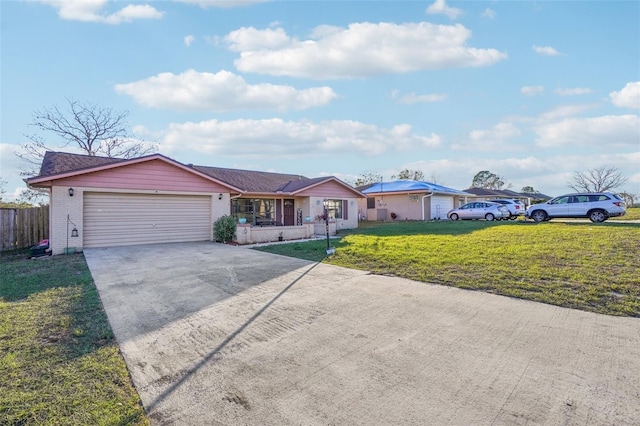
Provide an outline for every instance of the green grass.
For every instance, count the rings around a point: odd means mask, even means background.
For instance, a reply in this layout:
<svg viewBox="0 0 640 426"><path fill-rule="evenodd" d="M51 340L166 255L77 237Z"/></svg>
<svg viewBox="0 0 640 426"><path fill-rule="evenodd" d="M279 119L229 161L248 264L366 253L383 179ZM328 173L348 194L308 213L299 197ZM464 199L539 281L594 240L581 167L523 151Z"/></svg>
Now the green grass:
<svg viewBox="0 0 640 426"><path fill-rule="evenodd" d="M25 252L9 254L3 253L1 258L0 299L0 425L77 425L81 424L110 425L145 425L149 424L109 325L83 254L28 259Z"/></svg>
<svg viewBox="0 0 640 426"><path fill-rule="evenodd" d="M640 224L574 222L570 223L552 222L538 224L523 221L490 223L482 221L444 222L417 222L363 223L359 229L346 233L339 239L331 240L337 252L328 258L325 253L326 241L267 246L260 250L369 271L378 274L394 275L420 281L483 291L556 305L613 315L640 316Z"/></svg>
<svg viewBox="0 0 640 426"><path fill-rule="evenodd" d="M634 220L640 220L640 207L635 207L633 208L627 208L626 214L623 216L618 217L609 219L610 220L618 221L619 220L625 221Z"/></svg>

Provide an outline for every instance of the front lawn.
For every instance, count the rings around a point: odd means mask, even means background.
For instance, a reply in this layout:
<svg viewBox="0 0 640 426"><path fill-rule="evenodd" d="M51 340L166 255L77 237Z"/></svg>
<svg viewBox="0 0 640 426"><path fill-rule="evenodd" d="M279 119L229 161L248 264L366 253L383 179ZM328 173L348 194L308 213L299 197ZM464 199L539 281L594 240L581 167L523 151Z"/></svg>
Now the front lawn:
<svg viewBox="0 0 640 426"><path fill-rule="evenodd" d="M359 229L344 233L340 239L332 239L332 245L336 247L336 253L328 258L325 254L326 241L267 246L260 249L265 251L384 274L398 276L420 281L483 291L567 307L613 315L640 316L640 225L610 222L595 224L587 222L551 222L536 224L532 222L492 222L478 221L456 222L443 221L439 222L416 222L362 223Z"/></svg>
<svg viewBox="0 0 640 426"><path fill-rule="evenodd" d="M149 424L109 325L83 254L27 259L26 253L3 254L1 260L0 299L0 425L145 425Z"/></svg>

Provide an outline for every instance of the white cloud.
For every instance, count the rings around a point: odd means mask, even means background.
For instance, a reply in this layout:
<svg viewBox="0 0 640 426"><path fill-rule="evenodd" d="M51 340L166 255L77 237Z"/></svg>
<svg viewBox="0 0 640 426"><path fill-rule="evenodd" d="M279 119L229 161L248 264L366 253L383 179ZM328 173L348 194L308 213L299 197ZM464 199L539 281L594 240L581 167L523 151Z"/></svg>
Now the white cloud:
<svg viewBox="0 0 640 426"><path fill-rule="evenodd" d="M531 48L538 54L544 56L560 56L563 55L554 48L550 46L535 46L535 45Z"/></svg>
<svg viewBox="0 0 640 426"><path fill-rule="evenodd" d="M504 178L506 183L511 185L511 190L518 191L525 186L532 186L537 190L550 196L555 196L573 191L567 186L577 170L587 170L607 164L617 168L623 176L629 177L629 182L625 187L630 193L637 193L640 188L640 175L637 171L637 165L640 161L640 152L634 152L623 154L597 154L587 153L556 155L547 158L529 155L524 157L494 158L479 158L475 156L463 158L419 161L402 164L399 169L406 168L423 171L427 177L434 172L445 180L444 185L458 189L465 189L469 187L475 174L482 170L488 170Z"/></svg>
<svg viewBox="0 0 640 426"><path fill-rule="evenodd" d="M589 94L593 93L593 90L589 88L559 88L554 91L557 95L564 96L569 96L578 95Z"/></svg>
<svg viewBox="0 0 640 426"><path fill-rule="evenodd" d="M490 19L494 19L496 16L496 12L493 10L489 8L486 8L481 15L484 18Z"/></svg>
<svg viewBox="0 0 640 426"><path fill-rule="evenodd" d="M636 115L614 115L586 118L568 118L560 121L541 124L533 129L537 135L536 144L541 147L558 147L569 146L577 148L606 147L637 147L640 143L640 118Z"/></svg>
<svg viewBox="0 0 640 426"><path fill-rule="evenodd" d="M198 72L194 70L189 70L177 75L168 72L127 84L117 84L115 88L116 92L131 96L139 103L148 107L181 110L225 111L249 109L297 110L326 105L338 96L331 87L325 86L298 90L293 87L284 85L264 84L249 85L242 77L227 71L221 71L214 73Z"/></svg>
<svg viewBox="0 0 640 426"><path fill-rule="evenodd" d="M462 150L488 151L492 151L496 149L504 149L515 146L510 141L515 138L519 137L521 133L520 129L512 123L506 122L497 123L493 128L486 130L474 130L469 133L467 142L457 143L452 146L453 149Z"/></svg>
<svg viewBox="0 0 640 426"><path fill-rule="evenodd" d="M40 2L51 6L58 10L59 17L66 20L73 20L87 22L105 23L114 25L131 22L141 19L161 19L164 13L159 11L150 5L138 5L130 4L120 9L114 13L108 14L102 12L109 2L108 0L39 0Z"/></svg>
<svg viewBox="0 0 640 426"><path fill-rule="evenodd" d="M619 91L614 91L609 94L612 104L618 107L623 108L629 108L640 109L640 81L636 82L631 82L627 83L623 89Z"/></svg>
<svg viewBox="0 0 640 426"><path fill-rule="evenodd" d="M188 35L184 37L184 42L185 46L189 47L195 40L195 37L192 35Z"/></svg>
<svg viewBox="0 0 640 426"><path fill-rule="evenodd" d="M282 28L259 30L252 27L242 28L225 35L222 40L227 43L230 50L241 53L234 63L239 71L320 79L350 78L395 73L403 73L422 70L489 66L507 58L507 54L494 49L471 48L467 44L472 32L460 24L450 25L437 25L425 22L400 24L363 22L351 24L346 28L327 26L318 27L312 31L312 37L302 41L288 36Z"/></svg>
<svg viewBox="0 0 640 426"><path fill-rule="evenodd" d="M575 105L562 105L554 108L540 115L540 119L547 121L552 120L556 120L560 118L570 117L587 111L594 108L598 105L590 104L577 104Z"/></svg>
<svg viewBox="0 0 640 426"><path fill-rule="evenodd" d="M544 92L544 86L523 86L520 91L522 95L529 96L534 96L536 95Z"/></svg>
<svg viewBox="0 0 640 426"><path fill-rule="evenodd" d="M453 20L457 19L457 18L464 13L461 9L448 6L444 0L437 0L427 7L426 13L431 15L438 14L442 14Z"/></svg>
<svg viewBox="0 0 640 426"><path fill-rule="evenodd" d="M404 94L406 95L400 95L398 90L394 90L391 95L393 99L395 99L397 103L402 104L428 103L430 103L443 101L447 98L447 94L428 94L418 95L414 93Z"/></svg>
<svg viewBox="0 0 640 426"><path fill-rule="evenodd" d="M180 3L191 4L196 5L204 9L206 9L211 7L227 9L237 7L245 7L254 4L262 3L267 2L272 0L172 0Z"/></svg>
<svg viewBox="0 0 640 426"><path fill-rule="evenodd" d="M387 130L378 126L350 120L337 120L318 122L306 121L288 121L278 118L260 120L246 119L227 121L210 120L199 122L173 123L160 137L160 151L170 153L192 151L209 154L245 157L278 156L284 158L297 158L322 155L349 154L372 156L391 151L401 151L426 147L435 148L441 144L440 137L434 134L423 136L413 134L411 126L403 123Z"/></svg>

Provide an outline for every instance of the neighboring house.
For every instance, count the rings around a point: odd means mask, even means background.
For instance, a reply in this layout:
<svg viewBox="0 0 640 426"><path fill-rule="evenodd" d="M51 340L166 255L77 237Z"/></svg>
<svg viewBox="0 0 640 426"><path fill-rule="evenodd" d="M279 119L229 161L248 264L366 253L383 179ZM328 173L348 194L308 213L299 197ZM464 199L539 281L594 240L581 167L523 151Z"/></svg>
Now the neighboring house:
<svg viewBox="0 0 640 426"><path fill-rule="evenodd" d="M184 164L159 154L130 159L120 159L55 152L46 152L39 175L25 180L29 186L50 189L50 242L53 253L57 254L74 249L167 242L213 241L213 223L222 216L229 215L246 221L246 225L238 225L238 241L245 243L258 242L257 239L272 241L284 235L286 239L309 237L316 233L325 234L325 223L321 220L324 210L323 201L327 201L332 233L339 229L357 228L357 202L365 195L333 176L311 179L298 175L209 167Z"/></svg>
<svg viewBox="0 0 640 426"><path fill-rule="evenodd" d="M398 180L387 182L382 182L357 188L368 197L359 201L359 208L362 218L371 221L398 220L431 220L446 219L448 211L460 205L466 197L472 195L465 192L428 182L409 180Z"/></svg>
<svg viewBox="0 0 640 426"><path fill-rule="evenodd" d="M482 201L500 198L513 199L522 201L527 206L535 203L548 201L552 197L539 193L520 193L509 190L493 190L481 188L468 188L463 191L474 195L472 199Z"/></svg>

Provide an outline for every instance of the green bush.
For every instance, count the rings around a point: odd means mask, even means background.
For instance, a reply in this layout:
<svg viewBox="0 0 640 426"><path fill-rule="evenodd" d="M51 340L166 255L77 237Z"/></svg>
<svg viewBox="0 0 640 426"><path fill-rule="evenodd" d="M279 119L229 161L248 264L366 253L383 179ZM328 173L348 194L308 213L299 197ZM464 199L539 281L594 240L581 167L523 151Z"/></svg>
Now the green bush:
<svg viewBox="0 0 640 426"><path fill-rule="evenodd" d="M236 240L236 225L235 220L232 216L228 215L224 215L217 220L214 224L214 230L216 241L220 242L225 243Z"/></svg>

